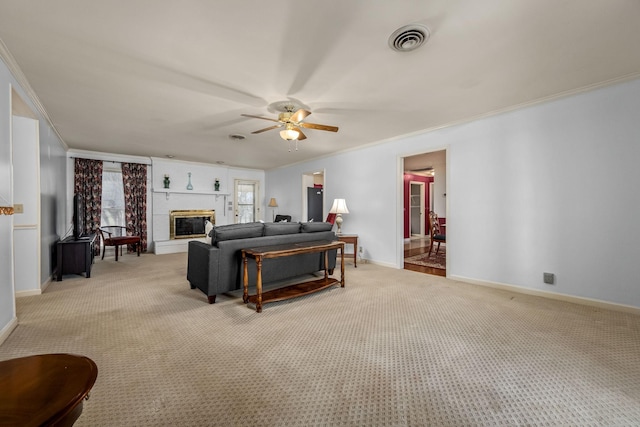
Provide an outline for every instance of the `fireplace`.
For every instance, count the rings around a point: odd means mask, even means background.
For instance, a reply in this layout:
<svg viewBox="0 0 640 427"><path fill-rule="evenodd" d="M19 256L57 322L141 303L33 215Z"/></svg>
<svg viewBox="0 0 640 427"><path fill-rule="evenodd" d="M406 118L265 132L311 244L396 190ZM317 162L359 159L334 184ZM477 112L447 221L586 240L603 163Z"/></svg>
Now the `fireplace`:
<svg viewBox="0 0 640 427"><path fill-rule="evenodd" d="M180 239L205 237L205 227L206 221L210 221L213 224L215 224L215 210L172 210L170 213L170 239Z"/></svg>

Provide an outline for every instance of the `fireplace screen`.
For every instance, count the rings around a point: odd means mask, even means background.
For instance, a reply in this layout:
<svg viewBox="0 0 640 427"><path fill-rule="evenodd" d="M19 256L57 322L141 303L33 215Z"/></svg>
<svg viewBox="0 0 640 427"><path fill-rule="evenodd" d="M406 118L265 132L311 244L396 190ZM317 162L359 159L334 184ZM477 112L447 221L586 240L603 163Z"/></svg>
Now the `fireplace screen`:
<svg viewBox="0 0 640 427"><path fill-rule="evenodd" d="M170 212L170 239L194 238L205 237L205 226L207 221L209 221L213 224L215 224L215 210L174 210Z"/></svg>

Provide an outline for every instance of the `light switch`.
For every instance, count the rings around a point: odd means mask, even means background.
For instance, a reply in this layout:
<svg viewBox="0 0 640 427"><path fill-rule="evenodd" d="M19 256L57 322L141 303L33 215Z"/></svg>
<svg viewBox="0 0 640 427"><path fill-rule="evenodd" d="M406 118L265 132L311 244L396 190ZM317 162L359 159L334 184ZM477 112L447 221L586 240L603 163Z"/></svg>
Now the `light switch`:
<svg viewBox="0 0 640 427"><path fill-rule="evenodd" d="M14 204L14 212L15 214L24 213L24 209L23 204Z"/></svg>

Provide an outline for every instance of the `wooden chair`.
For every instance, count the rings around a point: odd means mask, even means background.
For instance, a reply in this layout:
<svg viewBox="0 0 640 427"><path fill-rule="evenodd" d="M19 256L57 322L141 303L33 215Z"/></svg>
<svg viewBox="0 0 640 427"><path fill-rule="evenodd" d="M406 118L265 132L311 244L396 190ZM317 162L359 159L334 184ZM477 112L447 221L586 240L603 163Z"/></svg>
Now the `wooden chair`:
<svg viewBox="0 0 640 427"><path fill-rule="evenodd" d="M428 256L430 256L433 248L434 243L437 243L436 254L438 254L439 248L441 243L446 243L446 235L442 234L441 235L440 226L437 215L434 211L430 211L428 217L430 233L431 234L429 252Z"/></svg>
<svg viewBox="0 0 640 427"><path fill-rule="evenodd" d="M274 222L291 222L291 218L293 218L289 215L281 215L279 214L275 216Z"/></svg>
<svg viewBox="0 0 640 427"><path fill-rule="evenodd" d="M133 245L137 250L137 255L140 256L141 246L141 240L140 236L115 236L115 232L111 232L98 227L97 231L102 241L103 246L101 259L104 259L105 249L109 246L113 246L115 249L115 260L118 261L118 247L129 245ZM108 237L104 237L106 233ZM125 227L118 227L121 228Z"/></svg>

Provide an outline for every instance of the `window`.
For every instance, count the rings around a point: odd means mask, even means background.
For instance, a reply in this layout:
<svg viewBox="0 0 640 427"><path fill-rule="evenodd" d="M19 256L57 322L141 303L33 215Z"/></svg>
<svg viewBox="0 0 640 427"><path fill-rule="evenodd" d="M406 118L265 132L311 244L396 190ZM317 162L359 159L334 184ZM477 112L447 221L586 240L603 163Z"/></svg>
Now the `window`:
<svg viewBox="0 0 640 427"><path fill-rule="evenodd" d="M236 215L236 223L245 223L254 222L258 220L259 209L256 204L257 196L259 192L258 189L259 182L255 181L235 180L236 208L235 207Z"/></svg>
<svg viewBox="0 0 640 427"><path fill-rule="evenodd" d="M125 216L125 209L123 181L120 164L109 162L104 162L103 171L102 205L101 214L101 227L116 226L126 227Z"/></svg>

